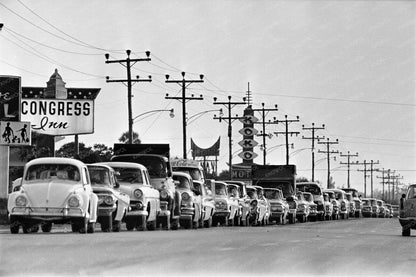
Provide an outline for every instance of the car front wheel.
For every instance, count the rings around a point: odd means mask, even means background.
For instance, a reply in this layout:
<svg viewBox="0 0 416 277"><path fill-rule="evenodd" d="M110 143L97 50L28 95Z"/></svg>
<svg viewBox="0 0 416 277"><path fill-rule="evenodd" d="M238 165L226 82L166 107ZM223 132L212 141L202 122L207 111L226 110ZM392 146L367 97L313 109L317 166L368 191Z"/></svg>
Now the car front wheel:
<svg viewBox="0 0 416 277"><path fill-rule="evenodd" d="M402 236L410 236L411 232L411 229L409 228L403 228L402 231Z"/></svg>

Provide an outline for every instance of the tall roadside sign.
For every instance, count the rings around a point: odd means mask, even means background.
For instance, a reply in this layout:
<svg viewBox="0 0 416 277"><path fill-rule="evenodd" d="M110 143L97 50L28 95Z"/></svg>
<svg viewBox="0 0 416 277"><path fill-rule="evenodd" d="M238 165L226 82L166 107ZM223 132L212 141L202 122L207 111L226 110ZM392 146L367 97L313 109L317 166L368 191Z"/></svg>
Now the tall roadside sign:
<svg viewBox="0 0 416 277"><path fill-rule="evenodd" d="M20 120L20 110L21 88L21 78L17 76L6 76L0 75L0 128L1 132L0 155L0 198L7 198L8 193L9 175L9 157L10 155L9 146L12 142L14 138L14 132L13 128L18 127L17 125Z"/></svg>

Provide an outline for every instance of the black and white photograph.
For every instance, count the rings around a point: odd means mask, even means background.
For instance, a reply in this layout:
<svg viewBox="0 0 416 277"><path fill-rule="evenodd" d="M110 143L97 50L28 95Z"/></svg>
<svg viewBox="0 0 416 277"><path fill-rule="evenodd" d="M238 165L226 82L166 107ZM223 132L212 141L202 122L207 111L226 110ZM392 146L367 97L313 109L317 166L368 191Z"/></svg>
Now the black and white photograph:
<svg viewBox="0 0 416 277"><path fill-rule="evenodd" d="M108 0L0 0L0 276L415 276L416 270L416 1L407 0Z"/></svg>

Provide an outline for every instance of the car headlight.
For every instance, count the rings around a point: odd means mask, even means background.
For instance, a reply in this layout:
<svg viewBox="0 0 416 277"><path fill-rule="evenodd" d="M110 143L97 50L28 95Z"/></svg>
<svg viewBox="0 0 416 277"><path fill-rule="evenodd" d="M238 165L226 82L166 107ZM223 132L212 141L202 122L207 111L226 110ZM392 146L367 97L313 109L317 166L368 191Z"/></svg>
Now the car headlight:
<svg viewBox="0 0 416 277"><path fill-rule="evenodd" d="M168 191L164 190L163 189L160 193L160 198L163 199L168 199L169 197Z"/></svg>
<svg viewBox="0 0 416 277"><path fill-rule="evenodd" d="M69 198L68 202L68 206L71 207L76 207L80 206L80 202L78 198L79 197L73 196Z"/></svg>
<svg viewBox="0 0 416 277"><path fill-rule="evenodd" d="M104 202L105 196L101 195L98 195L98 205L100 205Z"/></svg>
<svg viewBox="0 0 416 277"><path fill-rule="evenodd" d="M133 194L135 194L133 195L137 198L141 198L143 196L143 192L139 189L136 189Z"/></svg>
<svg viewBox="0 0 416 277"><path fill-rule="evenodd" d="M107 195L104 200L105 204L109 205L113 205L114 204L114 200L112 196L111 195Z"/></svg>
<svg viewBox="0 0 416 277"><path fill-rule="evenodd" d="M26 197L22 196L18 196L15 201L16 206L18 206L23 207L21 206L26 206L27 202L27 201Z"/></svg>
<svg viewBox="0 0 416 277"><path fill-rule="evenodd" d="M182 195L181 194L183 200L185 201L189 201L191 198L190 194L186 192L183 192Z"/></svg>

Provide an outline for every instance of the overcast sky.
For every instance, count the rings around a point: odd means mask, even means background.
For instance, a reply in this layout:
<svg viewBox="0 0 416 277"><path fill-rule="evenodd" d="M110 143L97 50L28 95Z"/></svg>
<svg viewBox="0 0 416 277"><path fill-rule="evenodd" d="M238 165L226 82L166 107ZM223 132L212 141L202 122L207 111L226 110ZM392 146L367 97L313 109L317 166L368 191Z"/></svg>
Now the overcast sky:
<svg viewBox="0 0 416 277"><path fill-rule="evenodd" d="M415 120L416 114L415 79L415 2L411 1L123 1L55 1L1 0L0 5L0 18L5 27L0 32L0 74L22 76L22 86L45 86L56 67L68 87L94 87L102 89L95 103L95 134L79 136L88 147L98 142L111 146L128 127L127 88L120 83L105 83L105 76L125 79L126 69L119 64L105 64L104 53L110 53L111 59L125 59L125 49L131 49L133 58L145 57L144 51L150 50L152 62L141 62L134 65L132 74L143 76L152 75L153 83L137 83L133 89L133 116L155 109L175 108L176 116L172 120L167 113L159 113L134 123L134 131L138 132L143 143L170 143L173 155L182 156L182 122L180 101L164 99L166 92L175 97L181 92L178 85L165 83L165 74L170 74L173 79L181 78L180 72L185 70L187 78L199 78L199 74L205 74L204 84L190 84L187 94L203 95L204 101L189 101L187 107L189 117L201 111L221 108L213 103L213 96L224 102L230 94L233 100L242 101L250 81L254 108L260 108L263 101L268 109L277 104L280 111L268 113L267 119L300 116L300 122L290 124L290 131L301 131L303 124L309 128L313 121L316 125L326 124L326 130L316 132L340 143L331 149L343 152L359 153L358 161L381 161L377 167L395 170L404 177L403 183L416 181L416 138ZM187 134L201 147L209 147L221 136L220 169L226 169L228 158L227 124L211 119L215 113L211 112L200 117L188 126ZM311 137L310 131L303 131L300 136L290 138L298 151L290 157L290 162L298 166L298 175L310 178L311 157L309 140L302 140L302 135ZM346 162L346 158L337 157L330 161L337 187L346 185L347 173L340 161ZM273 164L285 164L285 148L281 146L273 149L267 156L267 162ZM238 131L243 126L236 121L233 125L233 151L236 155L232 162L240 163L238 143L242 138ZM317 154L316 178L326 184L326 163L324 154ZM363 191L363 172L356 172L357 166L351 172L351 186ZM266 141L269 148L285 143L283 136L274 137ZM266 132L284 131L282 124L270 126ZM243 105L232 110L233 115L242 115ZM263 163L261 151L257 148L258 157L254 162ZM380 189L379 181L374 173L375 188ZM57 145L74 140L72 136Z"/></svg>

